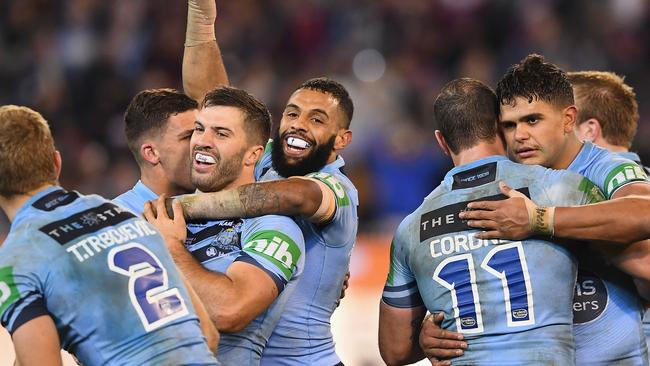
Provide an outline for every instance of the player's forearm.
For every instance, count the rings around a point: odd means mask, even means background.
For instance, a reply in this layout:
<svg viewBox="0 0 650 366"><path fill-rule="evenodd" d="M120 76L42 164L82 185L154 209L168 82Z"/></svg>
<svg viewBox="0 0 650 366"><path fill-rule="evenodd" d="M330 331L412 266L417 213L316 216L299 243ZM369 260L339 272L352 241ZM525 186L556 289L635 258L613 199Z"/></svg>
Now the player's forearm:
<svg viewBox="0 0 650 366"><path fill-rule="evenodd" d="M293 178L284 180L248 184L233 190L219 192L194 194L178 197L183 207L184 214L187 219L204 219L209 218L213 219L239 217L255 217L272 214L290 216L296 216L311 217L318 209L322 198L322 194L317 184L307 180Z"/></svg>
<svg viewBox="0 0 650 366"><path fill-rule="evenodd" d="M217 43L214 28L217 10L215 0L189 0L186 35L182 70L183 84L185 93L200 103L208 91L220 85L228 85L228 80L220 50Z"/></svg>
<svg viewBox="0 0 650 366"><path fill-rule="evenodd" d="M184 92L189 96L201 103L207 92L218 86L230 84L227 75L220 50L216 42L207 42L191 47L185 46L183 55L182 74Z"/></svg>
<svg viewBox="0 0 650 366"><path fill-rule="evenodd" d="M179 250L177 251L171 251L174 261L204 305L209 317L219 331L228 332L232 332L233 324L237 322L236 318L239 310L239 298L237 289L232 280L227 276L221 273L209 271L196 261L188 251L184 249L184 253Z"/></svg>
<svg viewBox="0 0 650 366"><path fill-rule="evenodd" d="M404 365L414 363L426 357L419 346L418 340L420 327L426 311L425 307L409 309L399 309L388 306L382 301L380 305L379 332L379 348L381 356L385 363L390 366L395 365Z"/></svg>
<svg viewBox="0 0 650 366"><path fill-rule="evenodd" d="M201 330L205 337L208 344L209 349L216 354L220 337L220 336L203 303L183 274L183 272L181 272L182 279L199 320Z"/></svg>
<svg viewBox="0 0 650 366"><path fill-rule="evenodd" d="M590 205L569 208L559 207L555 210L554 228L555 236L576 239L596 241L606 241L625 244L650 238L650 199L644 197L630 196Z"/></svg>

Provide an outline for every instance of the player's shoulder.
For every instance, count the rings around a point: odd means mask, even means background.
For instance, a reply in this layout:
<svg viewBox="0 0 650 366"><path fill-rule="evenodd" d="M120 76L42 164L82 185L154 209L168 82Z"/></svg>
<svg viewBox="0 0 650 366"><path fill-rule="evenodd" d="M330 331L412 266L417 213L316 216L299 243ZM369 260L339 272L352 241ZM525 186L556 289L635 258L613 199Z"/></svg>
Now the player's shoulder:
<svg viewBox="0 0 650 366"><path fill-rule="evenodd" d="M307 174L306 177L319 180L330 188L335 193L339 206L345 206L351 203L358 204L357 199L357 192L356 188L349 178L344 173L338 169L332 169L327 167L321 171Z"/></svg>
<svg viewBox="0 0 650 366"><path fill-rule="evenodd" d="M279 233L287 236L291 238L295 241L304 242L302 231L296 222L290 217L278 215L265 215L262 216L244 219L242 234L245 240L249 240L249 238L262 232L268 232L274 235L273 233Z"/></svg>

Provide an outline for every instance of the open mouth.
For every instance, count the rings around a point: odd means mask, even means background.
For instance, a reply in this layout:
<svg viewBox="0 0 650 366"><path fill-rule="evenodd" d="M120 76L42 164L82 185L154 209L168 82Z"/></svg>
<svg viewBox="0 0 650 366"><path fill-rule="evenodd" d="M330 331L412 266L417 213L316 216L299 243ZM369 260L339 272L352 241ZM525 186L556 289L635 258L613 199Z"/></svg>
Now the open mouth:
<svg viewBox="0 0 650 366"><path fill-rule="evenodd" d="M195 170L199 171L203 171L208 170L218 162L215 157L211 155L204 153L200 152L196 152L194 155L193 165Z"/></svg>
<svg viewBox="0 0 650 366"><path fill-rule="evenodd" d="M306 140L302 138L295 136L289 136L284 139L285 144L284 149L286 154L294 156L299 156L301 155L311 148L312 145Z"/></svg>

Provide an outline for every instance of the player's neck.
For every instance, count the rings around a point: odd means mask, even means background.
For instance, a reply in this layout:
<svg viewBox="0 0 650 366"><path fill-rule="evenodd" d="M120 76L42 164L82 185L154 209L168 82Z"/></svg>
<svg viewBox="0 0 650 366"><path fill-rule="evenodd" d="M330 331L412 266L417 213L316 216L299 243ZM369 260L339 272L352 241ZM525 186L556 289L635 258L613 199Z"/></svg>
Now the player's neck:
<svg viewBox="0 0 650 366"><path fill-rule="evenodd" d="M253 169L249 169L245 166L238 177L228 185L221 189L222 191L225 190L234 189L247 184L255 183L255 181Z"/></svg>
<svg viewBox="0 0 650 366"><path fill-rule="evenodd" d="M173 196L190 193L192 192L179 186L173 184L163 175L157 174L153 171L141 170L141 177L140 179L144 185L157 195L159 196L163 194L169 196Z"/></svg>
<svg viewBox="0 0 650 366"><path fill-rule="evenodd" d="M557 169L567 169L576 158L580 151L584 146L582 142L572 133L568 138L566 145L561 155L555 162L551 164L548 168Z"/></svg>
<svg viewBox="0 0 650 366"><path fill-rule="evenodd" d="M593 141L594 144L607 150L614 153L629 152L629 149L626 147L609 143L605 139L601 138L597 139Z"/></svg>
<svg viewBox="0 0 650 366"><path fill-rule="evenodd" d="M23 194L19 194L7 197L0 196L0 207L4 212L10 222L13 222L17 212L25 203L35 195L44 190L52 186L50 183L43 185L38 188Z"/></svg>
<svg viewBox="0 0 650 366"><path fill-rule="evenodd" d="M505 156L505 150L500 144L492 142L486 143L482 142L472 147L463 150L456 154L451 153L451 157L453 162L455 166L458 166L468 164L478 160L497 155Z"/></svg>

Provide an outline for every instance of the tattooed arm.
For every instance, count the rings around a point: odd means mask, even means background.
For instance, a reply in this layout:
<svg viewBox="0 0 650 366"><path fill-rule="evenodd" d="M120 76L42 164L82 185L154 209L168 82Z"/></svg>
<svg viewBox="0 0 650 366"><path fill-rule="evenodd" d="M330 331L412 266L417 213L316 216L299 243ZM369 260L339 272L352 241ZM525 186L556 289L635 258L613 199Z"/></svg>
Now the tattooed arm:
<svg viewBox="0 0 650 366"><path fill-rule="evenodd" d="M382 358L387 365L402 365L414 363L426 357L419 345L419 336L421 325L426 313L426 308L422 306L411 308L399 308L388 305L382 301L380 305L379 328L379 347Z"/></svg>
<svg viewBox="0 0 650 366"><path fill-rule="evenodd" d="M271 214L290 216L302 216L318 223L328 221L335 214L335 200L333 191L323 183L315 179L300 177L292 177L287 179L274 181L253 183L241 186L235 189L218 192L184 195L176 198L182 205L185 219L216 219L236 217L248 218ZM171 205L169 200L167 207L169 213Z"/></svg>

